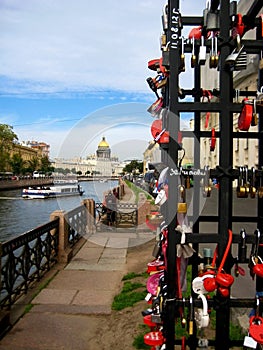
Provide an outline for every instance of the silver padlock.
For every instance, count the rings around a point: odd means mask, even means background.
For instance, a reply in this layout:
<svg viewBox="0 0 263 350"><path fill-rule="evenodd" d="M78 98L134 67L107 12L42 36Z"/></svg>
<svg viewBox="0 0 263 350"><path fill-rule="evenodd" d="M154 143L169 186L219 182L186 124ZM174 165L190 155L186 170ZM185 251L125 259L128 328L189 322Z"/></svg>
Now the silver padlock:
<svg viewBox="0 0 263 350"><path fill-rule="evenodd" d="M168 6L166 3L163 8L163 12L162 19L163 30L167 30L168 28Z"/></svg>
<svg viewBox="0 0 263 350"><path fill-rule="evenodd" d="M201 40L201 45L199 49L199 54L198 61L199 65L205 65L206 59L206 46L204 44L204 38L202 35Z"/></svg>
<svg viewBox="0 0 263 350"><path fill-rule="evenodd" d="M237 46L230 55L226 57L225 63L229 68L232 71L238 71L246 69L247 65L247 55L244 49L244 44L242 47L241 42L240 35L237 35Z"/></svg>
<svg viewBox="0 0 263 350"><path fill-rule="evenodd" d="M215 12L208 11L206 21L207 25L206 27L207 31L218 31L220 28L220 22L219 11L217 10L213 11Z"/></svg>

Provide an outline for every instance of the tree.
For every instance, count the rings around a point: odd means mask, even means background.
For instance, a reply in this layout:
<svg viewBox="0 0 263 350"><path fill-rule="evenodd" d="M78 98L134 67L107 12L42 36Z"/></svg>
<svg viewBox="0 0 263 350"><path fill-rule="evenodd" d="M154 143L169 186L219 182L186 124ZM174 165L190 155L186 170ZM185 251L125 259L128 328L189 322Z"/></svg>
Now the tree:
<svg viewBox="0 0 263 350"><path fill-rule="evenodd" d="M26 162L23 159L21 155L22 154L17 153L15 155L14 153L9 162L11 166L13 173L17 175L24 174L26 171L25 166Z"/></svg>
<svg viewBox="0 0 263 350"><path fill-rule="evenodd" d="M10 157L10 150L12 149L13 145L18 139L17 135L12 131L13 127L6 124L0 124L0 171L4 171L8 170L8 164Z"/></svg>
<svg viewBox="0 0 263 350"><path fill-rule="evenodd" d="M27 171L31 173L32 173L37 170L39 170L39 159L35 156L30 160L28 162Z"/></svg>
<svg viewBox="0 0 263 350"><path fill-rule="evenodd" d="M48 173L52 173L54 171L54 167L50 165L52 164L51 163L47 156L45 156L40 159L40 170L45 173L47 174Z"/></svg>
<svg viewBox="0 0 263 350"><path fill-rule="evenodd" d="M140 173L144 172L143 171L143 162L138 162L137 160L133 160L123 168L123 171L127 173L135 173L137 171Z"/></svg>

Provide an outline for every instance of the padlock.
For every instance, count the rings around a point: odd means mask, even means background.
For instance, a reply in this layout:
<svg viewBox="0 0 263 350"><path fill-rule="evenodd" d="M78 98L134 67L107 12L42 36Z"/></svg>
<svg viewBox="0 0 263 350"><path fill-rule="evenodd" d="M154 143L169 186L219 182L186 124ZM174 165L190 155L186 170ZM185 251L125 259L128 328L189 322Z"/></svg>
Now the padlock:
<svg viewBox="0 0 263 350"><path fill-rule="evenodd" d="M239 167L239 172L238 185L236 189L237 197L240 198L247 198L248 196L248 194L245 186L244 185L244 172L243 167Z"/></svg>
<svg viewBox="0 0 263 350"><path fill-rule="evenodd" d="M263 171L262 169L259 175L259 181L258 192L258 196L259 198L263 198L263 186L262 182L263 176Z"/></svg>
<svg viewBox="0 0 263 350"><path fill-rule="evenodd" d="M215 150L216 140L215 132L215 128L212 128L211 131L211 137L209 141L210 146L210 150L211 152Z"/></svg>
<svg viewBox="0 0 263 350"><path fill-rule="evenodd" d="M209 181L209 176L210 172L209 171L209 167L207 166L204 167L205 173L204 181L203 192L203 197L210 197L211 195L211 187Z"/></svg>
<svg viewBox="0 0 263 350"><path fill-rule="evenodd" d="M169 41L164 48L163 46L162 53L162 65L167 69L169 69L170 65L169 54Z"/></svg>
<svg viewBox="0 0 263 350"><path fill-rule="evenodd" d="M205 65L206 59L206 46L204 44L204 36L202 36L201 39L201 44L199 49L199 53L198 60L199 65Z"/></svg>
<svg viewBox="0 0 263 350"><path fill-rule="evenodd" d="M246 190L247 194L248 196L250 192L250 185L248 181L248 167L246 166L243 167L244 175L244 186Z"/></svg>
<svg viewBox="0 0 263 350"><path fill-rule="evenodd" d="M168 28L168 6L166 3L163 7L162 22L163 29L165 32Z"/></svg>
<svg viewBox="0 0 263 350"><path fill-rule="evenodd" d="M153 313L151 316L151 321L156 324L160 324L159 325L163 323L160 313L156 314Z"/></svg>
<svg viewBox="0 0 263 350"><path fill-rule="evenodd" d="M244 31L245 27L244 22L243 24L243 19L242 14L239 13L234 16L234 21L232 31L231 33L233 38L236 38L237 35L243 36Z"/></svg>
<svg viewBox="0 0 263 350"><path fill-rule="evenodd" d="M226 59L225 61L226 67L228 67L230 71L238 71L246 69L247 65L247 55L244 49L244 44L242 47L241 45L241 41L239 33L237 36L237 46L232 52Z"/></svg>
<svg viewBox="0 0 263 350"><path fill-rule="evenodd" d="M186 71L185 70L185 61L184 46L184 37L182 37L181 40L181 50L180 61L178 71L179 69L179 73L182 72Z"/></svg>
<svg viewBox="0 0 263 350"><path fill-rule="evenodd" d="M244 263L246 262L247 252L246 237L246 233L245 229L241 229L240 234L240 243L238 245L238 259L240 263Z"/></svg>
<svg viewBox="0 0 263 350"><path fill-rule="evenodd" d="M187 212L187 206L186 199L185 186L183 185L179 185L178 188L178 200L177 209L177 213L184 214L188 213Z"/></svg>
<svg viewBox="0 0 263 350"><path fill-rule="evenodd" d="M261 273L263 275L263 265L262 264L263 262L261 258L258 254L258 251L261 234L259 230L260 229L256 229L254 233L255 237L255 240L253 244L252 245L249 261L248 266L250 270L250 274L253 280L255 275L256 274L260 277ZM262 265L262 266L256 266L258 265Z"/></svg>
<svg viewBox="0 0 263 350"><path fill-rule="evenodd" d="M193 36L192 41L192 47L191 62L191 68L194 68L196 64L196 60L195 49L195 39Z"/></svg>
<svg viewBox="0 0 263 350"><path fill-rule="evenodd" d="M253 106L252 101L247 98L244 98L242 102L242 110L238 118L238 127L240 131L248 131L251 125L253 113Z"/></svg>
<svg viewBox="0 0 263 350"><path fill-rule="evenodd" d="M198 308L196 312L195 313L195 318L196 324L199 329L208 327L209 323L208 305L206 297L202 294L200 294L199 293L198 298L201 298L202 302L202 308Z"/></svg>
<svg viewBox="0 0 263 350"><path fill-rule="evenodd" d="M250 196L251 198L255 198L256 196L257 189L255 184L256 180L255 173L255 169L253 166L251 169L250 187Z"/></svg>
<svg viewBox="0 0 263 350"><path fill-rule="evenodd" d="M230 288L234 281L234 277L231 275L226 273L220 272L218 272L215 278L215 282L221 287Z"/></svg>
<svg viewBox="0 0 263 350"><path fill-rule="evenodd" d="M152 78L150 77L146 79L147 82L152 91L153 91L158 99L160 98L157 92L157 87L156 87L154 82Z"/></svg>
<svg viewBox="0 0 263 350"><path fill-rule="evenodd" d="M257 126L258 124L258 117L256 105L256 99L254 99L253 102L253 111L251 123L251 126Z"/></svg>
<svg viewBox="0 0 263 350"><path fill-rule="evenodd" d="M212 12L211 10L207 12L206 23L206 30L209 31L219 31L220 27L220 21L219 12L220 11L216 10Z"/></svg>
<svg viewBox="0 0 263 350"><path fill-rule="evenodd" d="M163 335L161 331L154 331L152 332L146 333L144 336L144 342L146 345L155 346L160 346L164 343L164 339Z"/></svg>
<svg viewBox="0 0 263 350"><path fill-rule="evenodd" d="M214 44L214 38L212 35L211 40L211 48L210 53L209 64L209 68L214 68L215 60Z"/></svg>
<svg viewBox="0 0 263 350"><path fill-rule="evenodd" d="M262 345L263 343L263 318L260 316L255 315L255 316L250 317L249 324L250 322L249 329L249 334L257 343Z"/></svg>
<svg viewBox="0 0 263 350"><path fill-rule="evenodd" d="M219 62L218 47L218 40L217 36L214 36L214 39L215 43L214 41L215 47L215 54L214 67L212 68L217 68Z"/></svg>
<svg viewBox="0 0 263 350"><path fill-rule="evenodd" d="M193 335L194 333L194 309L193 300L192 296L190 296L189 301L189 318L188 329L188 333L189 335Z"/></svg>

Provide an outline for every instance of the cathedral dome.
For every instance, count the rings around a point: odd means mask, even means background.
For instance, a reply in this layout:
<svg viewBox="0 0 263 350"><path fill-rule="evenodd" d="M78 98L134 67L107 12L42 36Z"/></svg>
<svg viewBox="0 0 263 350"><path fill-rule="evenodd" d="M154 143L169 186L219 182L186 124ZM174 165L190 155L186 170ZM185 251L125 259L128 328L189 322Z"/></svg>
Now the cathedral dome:
<svg viewBox="0 0 263 350"><path fill-rule="evenodd" d="M106 137L102 137L102 139L99 144L98 147L99 148L109 148L109 145L105 138Z"/></svg>

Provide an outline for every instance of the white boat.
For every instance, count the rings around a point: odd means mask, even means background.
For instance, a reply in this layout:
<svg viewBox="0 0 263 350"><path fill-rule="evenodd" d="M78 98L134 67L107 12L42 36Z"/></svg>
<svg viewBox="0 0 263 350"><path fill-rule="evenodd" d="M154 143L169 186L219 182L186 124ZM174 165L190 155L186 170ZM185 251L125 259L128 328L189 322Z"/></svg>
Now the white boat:
<svg viewBox="0 0 263 350"><path fill-rule="evenodd" d="M44 186L39 186L29 187L22 190L22 198L35 199L43 199L60 197L65 196L83 195L84 192L82 188L79 184L70 184L66 185Z"/></svg>

